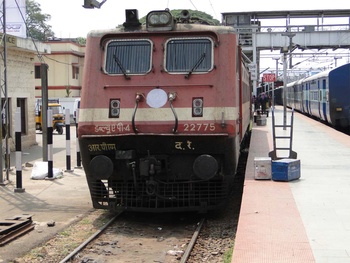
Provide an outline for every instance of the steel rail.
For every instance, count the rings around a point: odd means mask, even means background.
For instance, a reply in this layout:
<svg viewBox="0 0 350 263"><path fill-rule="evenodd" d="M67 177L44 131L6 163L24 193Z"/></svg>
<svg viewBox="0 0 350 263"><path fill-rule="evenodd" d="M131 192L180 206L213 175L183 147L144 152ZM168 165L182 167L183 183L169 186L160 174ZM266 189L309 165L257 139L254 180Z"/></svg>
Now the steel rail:
<svg viewBox="0 0 350 263"><path fill-rule="evenodd" d="M117 214L111 219L103 226L91 236L86 240L78 247L68 255L62 260L61 259L60 263L64 263L69 262L67 261L73 258L73 257L87 245L100 235L105 229L113 223L115 219L123 213L123 211L121 211Z"/></svg>
<svg viewBox="0 0 350 263"><path fill-rule="evenodd" d="M202 218L196 229L196 230L193 235L190 242L185 251L185 252L181 258L181 259L180 263L186 263L190 255L191 251L192 251L197 239L202 227L205 220L205 218Z"/></svg>

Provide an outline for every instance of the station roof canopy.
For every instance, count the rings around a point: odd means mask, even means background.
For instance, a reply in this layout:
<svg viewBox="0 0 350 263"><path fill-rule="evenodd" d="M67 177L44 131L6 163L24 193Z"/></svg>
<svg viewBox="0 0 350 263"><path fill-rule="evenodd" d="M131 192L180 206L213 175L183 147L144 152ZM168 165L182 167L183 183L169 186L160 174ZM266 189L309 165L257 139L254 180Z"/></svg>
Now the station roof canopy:
<svg viewBox="0 0 350 263"><path fill-rule="evenodd" d="M350 9L329 9L327 10L296 10L274 11L257 11L235 12L230 12L222 13L223 17L232 15L239 16L249 16L253 19L277 19L300 18L310 18L317 17L321 18L350 17Z"/></svg>

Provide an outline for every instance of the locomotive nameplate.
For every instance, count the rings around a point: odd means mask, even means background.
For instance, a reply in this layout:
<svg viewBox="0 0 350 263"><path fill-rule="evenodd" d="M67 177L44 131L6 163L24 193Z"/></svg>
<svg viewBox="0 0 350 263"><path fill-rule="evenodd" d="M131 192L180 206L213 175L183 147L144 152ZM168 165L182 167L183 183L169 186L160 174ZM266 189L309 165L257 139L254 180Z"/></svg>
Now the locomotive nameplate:
<svg viewBox="0 0 350 263"><path fill-rule="evenodd" d="M95 131L96 133L100 132L102 133L109 134L117 132L130 132L131 130L130 125L128 124L124 124L120 122L119 123L111 125L105 125L101 126L99 125L95 125Z"/></svg>
<svg viewBox="0 0 350 263"><path fill-rule="evenodd" d="M192 143L193 142L188 140L183 142L181 141L176 141L175 144L175 149L180 150L195 150L195 149L192 144Z"/></svg>
<svg viewBox="0 0 350 263"><path fill-rule="evenodd" d="M178 128L178 132L189 133L207 133L209 134L215 132L221 132L224 130L228 132L232 133L232 128L231 130L232 125L228 125L224 128L218 123L189 123L179 124ZM109 135L113 134L128 133L132 132L131 124L119 122L120 123L109 125L94 125L93 129L95 134L104 134ZM154 131L159 131L160 126L158 122L156 126L154 123L156 130ZM139 127L143 127L145 124L141 123L143 124L138 124ZM147 132L152 132L148 126L147 128ZM167 124L163 127L172 126L172 124ZM171 130L170 128L164 128L166 129ZM142 129L139 130L142 131Z"/></svg>
<svg viewBox="0 0 350 263"><path fill-rule="evenodd" d="M116 146L117 145L113 144L103 142L99 144L89 144L88 147L89 152L95 152L110 151L114 151L116 150Z"/></svg>

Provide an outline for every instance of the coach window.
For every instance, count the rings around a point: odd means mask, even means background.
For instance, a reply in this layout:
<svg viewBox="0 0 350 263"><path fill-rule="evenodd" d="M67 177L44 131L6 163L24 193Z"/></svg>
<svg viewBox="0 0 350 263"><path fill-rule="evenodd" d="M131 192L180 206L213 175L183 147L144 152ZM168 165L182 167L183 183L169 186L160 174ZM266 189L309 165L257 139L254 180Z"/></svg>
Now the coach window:
<svg viewBox="0 0 350 263"><path fill-rule="evenodd" d="M105 62L105 73L110 74L124 75L124 76L128 75L145 74L150 72L152 60L151 59L152 43L148 40L144 40L113 40L107 43Z"/></svg>
<svg viewBox="0 0 350 263"><path fill-rule="evenodd" d="M212 70L213 66L213 43L211 39L205 38L185 38L183 39L170 39L166 44L165 67L166 71L172 73L182 73L186 74L199 73L203 73Z"/></svg>

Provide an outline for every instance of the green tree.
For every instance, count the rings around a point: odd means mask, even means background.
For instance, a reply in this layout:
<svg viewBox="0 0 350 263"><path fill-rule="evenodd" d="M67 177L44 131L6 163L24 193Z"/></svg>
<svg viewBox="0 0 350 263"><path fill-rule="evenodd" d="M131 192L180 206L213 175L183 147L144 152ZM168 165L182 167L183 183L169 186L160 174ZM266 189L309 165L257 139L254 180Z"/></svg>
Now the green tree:
<svg viewBox="0 0 350 263"><path fill-rule="evenodd" d="M219 21L216 19L215 19L210 15L204 12L195 10L186 10L190 13L189 14L188 22L205 24L214 25L220 25L220 21ZM187 19L183 19L182 16L182 9L173 9L175 10L170 10L170 11L174 18L178 21L184 21ZM143 25L146 21L146 16L140 19L140 21Z"/></svg>
<svg viewBox="0 0 350 263"><path fill-rule="evenodd" d="M194 22L192 23L197 23L213 25L220 25L220 21L219 21L216 19L215 19L210 15L204 12L195 10L187 10L189 13L189 21ZM182 11L184 10L180 10L176 9L178 10L171 10L172 15L177 19L181 20L182 18Z"/></svg>
<svg viewBox="0 0 350 263"><path fill-rule="evenodd" d="M77 43L81 45L86 45L86 38L82 37L77 37L79 38L76 38Z"/></svg>
<svg viewBox="0 0 350 263"><path fill-rule="evenodd" d="M42 11L40 7L40 4L35 2L34 0L26 0L26 16L27 32L27 36L39 41L46 41L48 37L54 37L54 33L51 29L52 27L46 23L51 19L51 15L47 14L42 14Z"/></svg>

